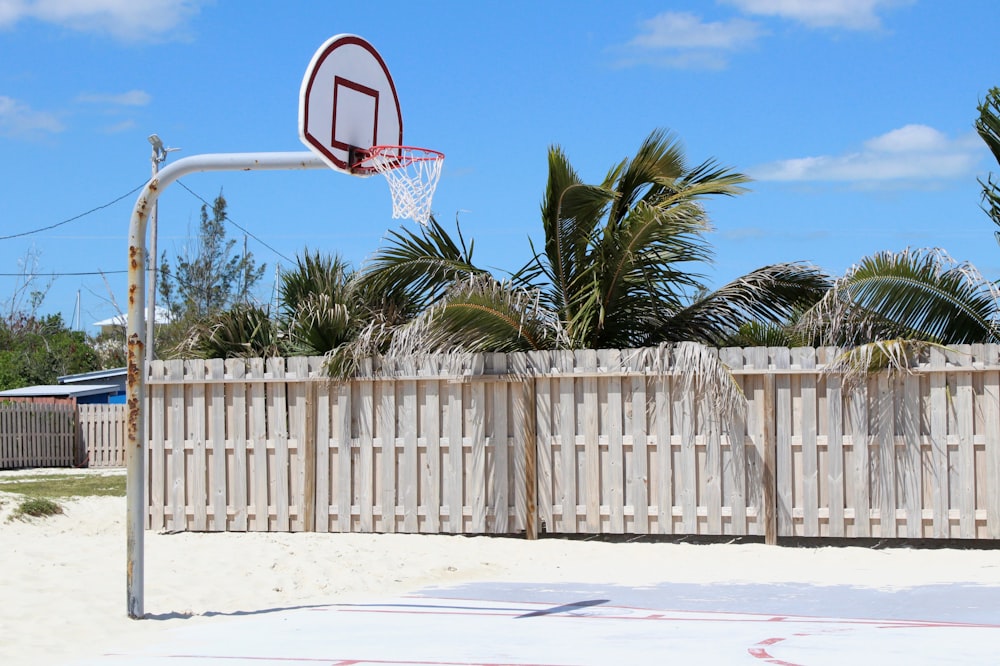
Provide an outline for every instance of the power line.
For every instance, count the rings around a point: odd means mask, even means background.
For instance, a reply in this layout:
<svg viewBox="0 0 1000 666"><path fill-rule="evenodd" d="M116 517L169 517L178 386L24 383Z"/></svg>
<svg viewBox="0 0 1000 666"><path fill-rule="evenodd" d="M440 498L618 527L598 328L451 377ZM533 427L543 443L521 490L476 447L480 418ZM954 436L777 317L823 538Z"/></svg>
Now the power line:
<svg viewBox="0 0 1000 666"><path fill-rule="evenodd" d="M249 236L281 258L293 264L292 260L254 234L234 221L227 213L224 218L225 221L230 223L244 233ZM185 185L182 181L178 180L177 182L181 187L189 192L193 196L207 206L212 207L211 203Z"/></svg>
<svg viewBox="0 0 1000 666"><path fill-rule="evenodd" d="M145 186L147 182L143 183L113 200L84 212L54 224L23 232L4 236L0 236L0 241L14 239L47 231L64 225L109 207L134 194ZM123 274L129 272L125 270L113 270L111 271L92 271L58 272L27 274L23 272L11 273L0 272L0 277L49 278ZM283 259L291 263L292 260L276 249L233 220L226 214L225 220ZM188 187L181 181L176 182L205 205L212 206L208 201Z"/></svg>
<svg viewBox="0 0 1000 666"><path fill-rule="evenodd" d="M4 236L0 236L0 241L18 238L39 233L59 227L111 206L140 190L146 185L145 180L143 183L122 195L111 201L57 223L32 230Z"/></svg>
<svg viewBox="0 0 1000 666"><path fill-rule="evenodd" d="M0 273L0 277L24 277L29 279L40 278L53 278L58 277L81 276L102 275L121 274L128 273L128 270L112 270L110 271L69 272L33 273Z"/></svg>

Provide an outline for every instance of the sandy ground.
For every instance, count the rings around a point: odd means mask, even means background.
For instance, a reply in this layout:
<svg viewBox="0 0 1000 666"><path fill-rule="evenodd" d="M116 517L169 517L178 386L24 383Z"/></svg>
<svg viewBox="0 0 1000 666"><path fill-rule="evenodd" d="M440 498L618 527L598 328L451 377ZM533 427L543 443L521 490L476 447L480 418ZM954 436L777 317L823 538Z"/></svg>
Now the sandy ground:
<svg viewBox="0 0 1000 666"><path fill-rule="evenodd" d="M63 515L27 521L8 520L17 498L0 493L0 664L57 664L141 644L172 628L214 617L307 605L380 599L426 588L481 581L536 583L593 583L641 586L662 583L800 583L895 589L942 583L969 583L1000 587L1000 550L821 548L770 547L756 544L723 544L711 545L597 542L544 539L532 542L511 538L352 534L171 534L145 533L145 620L129 620L126 615L125 498L89 498L64 502ZM2 472L5 479L22 473Z"/></svg>

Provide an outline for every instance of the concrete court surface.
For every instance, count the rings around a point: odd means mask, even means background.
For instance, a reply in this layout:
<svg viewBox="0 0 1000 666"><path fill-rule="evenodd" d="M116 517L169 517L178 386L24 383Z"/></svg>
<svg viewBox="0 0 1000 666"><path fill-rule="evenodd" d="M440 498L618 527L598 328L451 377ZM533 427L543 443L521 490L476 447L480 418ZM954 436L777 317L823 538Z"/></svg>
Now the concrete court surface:
<svg viewBox="0 0 1000 666"><path fill-rule="evenodd" d="M332 604L214 617L193 626L172 629L159 635L161 642L77 663L81 666L117 664L168 666L203 664L211 666L366 665L541 666L652 664L770 664L785 665L1000 664L1000 588L969 585L936 585L890 591L846 587L781 584L725 585L670 584L639 588L585 584L541 585L481 583L445 588L429 588L411 596L354 604Z"/></svg>

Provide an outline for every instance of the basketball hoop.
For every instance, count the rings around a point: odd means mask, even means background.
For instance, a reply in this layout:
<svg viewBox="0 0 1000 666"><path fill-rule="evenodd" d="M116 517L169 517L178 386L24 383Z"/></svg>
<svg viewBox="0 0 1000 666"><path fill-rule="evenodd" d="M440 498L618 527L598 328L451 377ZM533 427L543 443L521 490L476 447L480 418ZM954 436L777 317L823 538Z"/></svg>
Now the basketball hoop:
<svg viewBox="0 0 1000 666"><path fill-rule="evenodd" d="M426 226L431 214L431 203L442 169L444 154L435 150L406 146L380 145L365 149L356 149L352 169L353 173L377 172L385 177L389 185L393 203L392 218L409 218Z"/></svg>

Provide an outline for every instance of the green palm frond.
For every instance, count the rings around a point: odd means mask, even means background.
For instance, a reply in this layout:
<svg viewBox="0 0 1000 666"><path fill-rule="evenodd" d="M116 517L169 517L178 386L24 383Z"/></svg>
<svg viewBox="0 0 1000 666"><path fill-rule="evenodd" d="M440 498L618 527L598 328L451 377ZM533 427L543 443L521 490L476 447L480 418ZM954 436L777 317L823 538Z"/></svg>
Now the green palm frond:
<svg viewBox="0 0 1000 666"><path fill-rule="evenodd" d="M285 342L291 353L303 355L319 355L327 353L347 341L356 331L364 303L360 297L356 276L347 263L338 256L332 256L306 250L297 260L294 268L281 274L279 289L281 324L286 336Z"/></svg>
<svg viewBox="0 0 1000 666"><path fill-rule="evenodd" d="M647 198L655 198L686 173L683 147L675 134L657 128L642 143L634 156L620 164L607 175L604 186L616 190L619 196L608 217L608 222L611 226L619 224L639 202Z"/></svg>
<svg viewBox="0 0 1000 666"><path fill-rule="evenodd" d="M324 293L312 293L301 299L287 327L288 345L294 354L310 356L324 355L350 340L357 326L355 318L351 316L350 306L346 303L336 301L333 295Z"/></svg>
<svg viewBox="0 0 1000 666"><path fill-rule="evenodd" d="M616 193L604 187L584 185L560 149L554 146L549 152L549 176L541 211L545 241L543 253L536 253L536 272L549 283L548 298L551 306L563 313L564 317L571 316L572 302L580 284L587 282L588 250L595 238L598 227Z"/></svg>
<svg viewBox="0 0 1000 666"><path fill-rule="evenodd" d="M994 87L988 91L986 99L978 105L977 109L980 114L975 123L976 130L992 153L996 161L1000 164L1000 88Z"/></svg>
<svg viewBox="0 0 1000 666"><path fill-rule="evenodd" d="M546 243L544 252L536 255L537 271L516 273L520 279L544 279L545 304L559 314L572 346L595 348L632 346L648 332L651 322L661 322L682 307L684 294L701 289L700 274L690 266L711 259L711 249L703 234L711 228L699 199L708 196L738 194L746 177L708 161L691 170L686 167L682 145L673 134L657 129L645 139L634 156L613 166L600 186L584 186L560 149L550 149L549 180L542 212Z"/></svg>
<svg viewBox="0 0 1000 666"><path fill-rule="evenodd" d="M700 275L687 265L707 262L710 258L710 251L701 234L707 228L700 207L688 201L665 209L640 202L614 230L605 234L595 250L593 262L597 294L593 304L596 308L590 318L591 345L600 346L618 346L635 337L623 333L611 318L627 315L644 330L644 323L664 317L681 306L681 294L700 287Z"/></svg>
<svg viewBox="0 0 1000 666"><path fill-rule="evenodd" d="M803 317L800 324L810 337L817 337L825 344L853 344L893 338L917 339L948 344L995 342L1000 338L996 320L1000 297L995 286L981 275L971 264L957 262L939 248L877 253L862 260L836 281L830 292Z"/></svg>
<svg viewBox="0 0 1000 666"><path fill-rule="evenodd" d="M740 186L749 180L746 176L717 165L713 160L709 160L692 169L686 168L683 146L678 137L663 130L656 130L646 138L633 158L625 162L616 170L609 174L609 178L617 176L616 181L605 181L605 187L612 188L619 194L609 216L609 226L620 224L640 202L662 208L684 201L693 202L702 197L716 195L737 195L745 190Z"/></svg>
<svg viewBox="0 0 1000 666"><path fill-rule="evenodd" d="M558 318L542 306L538 291L514 288L508 283L499 282L487 275L477 275L455 285L444 298L413 321L398 329L385 355L399 357L424 352L446 353L463 352L503 352L528 351L554 348L559 345L560 329Z"/></svg>
<svg viewBox="0 0 1000 666"><path fill-rule="evenodd" d="M327 367L333 377L351 377L360 370L360 359L375 357L394 363L431 354L463 354L481 352L506 352L561 348L567 346L558 317L541 304L540 294L535 290L517 288L497 281L487 274L479 274L455 284L439 302L407 322L393 325L373 320L349 342L328 355Z"/></svg>
<svg viewBox="0 0 1000 666"><path fill-rule="evenodd" d="M722 346L731 347L789 347L808 346L808 342L799 337L787 326L771 323L766 323L758 321L749 321L742 324L734 335L722 342Z"/></svg>
<svg viewBox="0 0 1000 666"><path fill-rule="evenodd" d="M349 264L338 256L324 255L317 251L310 252L307 248L301 255L297 256L295 268L280 274L279 295L283 315L291 317L301 308L302 304L317 294L325 294L337 302L344 302L349 299L348 291L352 273Z"/></svg>
<svg viewBox="0 0 1000 666"><path fill-rule="evenodd" d="M473 247L465 245L459 228L457 243L432 216L427 226L416 231L406 228L388 233L388 245L378 250L363 269L364 289L382 294L387 298L411 301L418 310L429 306L441 298L453 282L485 271L475 266L472 261Z"/></svg>
<svg viewBox="0 0 1000 666"><path fill-rule="evenodd" d="M979 135L992 153L996 161L1000 163L1000 88L995 87L990 89L985 100L978 105L979 116L976 121L975 126ZM1000 184L993 180L992 176L988 176L986 180L978 179L982 189L982 207L996 225L1000 227ZM1000 244L1000 230L996 230L995 236Z"/></svg>
<svg viewBox="0 0 1000 666"><path fill-rule="evenodd" d="M275 357L284 355L287 350L282 341L276 322L270 318L268 311L258 306L246 304L238 304L229 310L220 312L196 324L189 329L188 337L170 354L185 358L232 358Z"/></svg>
<svg viewBox="0 0 1000 666"><path fill-rule="evenodd" d="M647 344L664 340L692 340L715 346L722 345L739 331L739 327L745 322L754 321L764 324L782 325L802 311L818 302L830 287L829 278L820 270L812 265L799 262L791 262L762 267L735 280L712 292L698 296L684 308L674 313L655 330L651 331Z"/></svg>

